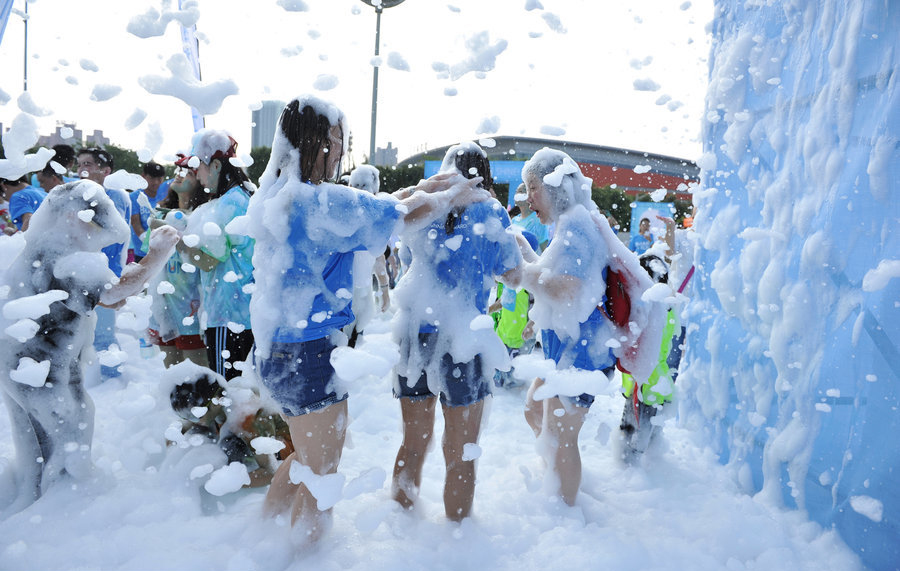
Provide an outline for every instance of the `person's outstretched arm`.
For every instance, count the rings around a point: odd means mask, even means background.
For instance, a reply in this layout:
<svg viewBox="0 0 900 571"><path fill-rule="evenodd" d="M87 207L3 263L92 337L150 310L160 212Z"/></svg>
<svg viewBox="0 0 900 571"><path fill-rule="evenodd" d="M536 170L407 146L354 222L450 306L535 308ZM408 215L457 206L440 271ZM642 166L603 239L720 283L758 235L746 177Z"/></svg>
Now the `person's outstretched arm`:
<svg viewBox="0 0 900 571"><path fill-rule="evenodd" d="M438 218L456 208L460 208L490 198L490 194L478 185L484 180L480 177L468 179L456 173L442 173L420 182L417 186L399 190L392 195L400 199L400 204L407 209L403 219L406 229L424 227L433 219Z"/></svg>
<svg viewBox="0 0 900 571"><path fill-rule="evenodd" d="M100 305L114 308L122 304L126 298L140 292L154 275L161 270L172 254L176 243L180 238L180 233L172 226L163 226L152 231L147 255L140 262L126 266L118 282L101 294Z"/></svg>

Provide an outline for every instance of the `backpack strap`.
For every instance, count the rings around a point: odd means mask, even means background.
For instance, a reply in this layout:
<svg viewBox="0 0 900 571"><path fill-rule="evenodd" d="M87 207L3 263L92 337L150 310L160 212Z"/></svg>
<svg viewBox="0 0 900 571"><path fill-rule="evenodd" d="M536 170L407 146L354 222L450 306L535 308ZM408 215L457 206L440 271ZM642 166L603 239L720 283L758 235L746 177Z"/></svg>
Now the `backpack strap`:
<svg viewBox="0 0 900 571"><path fill-rule="evenodd" d="M695 267L696 266L692 265L682 283L678 290L679 294L683 292L687 285L689 281L692 277L695 271Z"/></svg>

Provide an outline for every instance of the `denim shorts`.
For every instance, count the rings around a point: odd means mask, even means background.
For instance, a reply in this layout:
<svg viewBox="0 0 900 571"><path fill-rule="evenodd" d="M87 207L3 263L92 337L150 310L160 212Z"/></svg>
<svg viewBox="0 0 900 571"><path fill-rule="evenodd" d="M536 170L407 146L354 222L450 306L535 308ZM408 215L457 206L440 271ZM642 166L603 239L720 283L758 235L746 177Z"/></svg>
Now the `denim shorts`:
<svg viewBox="0 0 900 571"><path fill-rule="evenodd" d="M486 379L482 371L482 361L480 355L476 355L474 359L467 363L455 363L450 353L445 353L441 358L439 370L439 382L441 383L440 398L442 405L451 407L468 406L482 400L491 393L491 379ZM428 387L426 374L424 370L416 383L410 386L408 377L398 375L398 380L392 392L396 398L410 398L414 400L421 400L436 396ZM438 333L419 333L419 349L426 362L431 362Z"/></svg>
<svg viewBox="0 0 900 571"><path fill-rule="evenodd" d="M588 343L580 340L574 344L562 342L553 330L542 330L542 348L545 358L553 360L558 365L565 355L569 361L575 359L571 366L581 370L589 371L600 370L610 379L615 371L615 358L611 350L598 357L591 355L587 348ZM560 400L567 400L576 406L590 408L594 401L594 395L584 393L575 397L560 396ZM599 367L596 361L600 361Z"/></svg>
<svg viewBox="0 0 900 571"><path fill-rule="evenodd" d="M582 393L581 395L575 396L559 396L558 398L562 401L567 401L578 407L586 408L590 408L595 399L594 395L587 393ZM615 370L615 365L607 368L601 369L608 379L611 379Z"/></svg>
<svg viewBox="0 0 900 571"><path fill-rule="evenodd" d="M348 398L348 393L341 391L340 395L335 389L334 380L334 370L330 363L330 356L335 347L327 337L300 343L273 343L269 358L254 357L254 361L263 385L267 388L286 416L297 416L323 409Z"/></svg>
<svg viewBox="0 0 900 571"><path fill-rule="evenodd" d="M616 359L611 348L604 345L596 346L605 339L599 337L606 319L599 310L595 310L580 326L579 338L575 340L570 338L562 339L551 329L546 329L541 332L542 347L545 357L565 367L571 366L583 370L602 370L615 364Z"/></svg>

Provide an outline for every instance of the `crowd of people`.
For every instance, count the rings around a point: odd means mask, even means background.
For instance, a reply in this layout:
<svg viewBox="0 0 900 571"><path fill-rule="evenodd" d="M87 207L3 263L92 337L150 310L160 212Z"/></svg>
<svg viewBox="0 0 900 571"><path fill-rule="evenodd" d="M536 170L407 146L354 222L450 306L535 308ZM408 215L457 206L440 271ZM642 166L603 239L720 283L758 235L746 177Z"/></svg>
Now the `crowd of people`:
<svg viewBox="0 0 900 571"><path fill-rule="evenodd" d="M578 371L587 381L571 387L553 377L532 379L523 399L525 419L540 441L558 496L569 506L575 503L581 479L578 434L597 391L610 382L617 365L628 373L623 391L628 399L622 425L634 453L647 449L637 437L659 407L671 399L677 363L669 355L680 343L674 292L663 304L641 298L648 289L668 282L669 262L675 257L673 220L665 218L666 236L660 241L642 221L629 252L591 200L591 182L567 153L545 147L524 164L513 217L495 198L488 155L475 142L449 148L437 174L411 187L381 192L379 170L367 165L339 176L349 134L342 110L314 96L300 96L286 105L278 121L271 156L256 188L236 159L237 142L227 131L206 129L196 132L189 150L177 156L173 179L159 163L148 162L131 193L103 184L114 171L113 157L103 149L56 146L52 160L38 172L0 180L3 234L22 233L26 246L5 274L11 300L45 299L46 310L27 315L35 327L3 355L9 375L2 386L11 405L18 458L23 467L19 504L28 505L60 477L77 477L89 461L93 411L80 369L93 367L104 381L122 374L116 361L102 358L115 346L116 307L142 290L152 299L150 324L143 337L162 352L166 367L195 366L206 372L171 389L172 409L185 421L184 433L202 434L221 445L229 459L247 464L253 485L268 485L264 512L289 515L299 543L314 543L327 529L331 511L322 510L303 479L337 472L348 427L348 384L336 373L330 357L336 348L353 344L376 315L388 312L401 358L394 371L393 395L398 400L403 436L393 469L391 497L404 508L414 507L433 434L438 400L444 420L445 514L453 522L469 517L473 508L477 463L465 450L479 439L486 400L496 388L515 389L527 381L515 372L515 357L540 350L558 371ZM237 377L251 380L280 410L252 410L247 422L227 422L229 385ZM240 437L253 422L285 445L275 463L259 458ZM612 318L611 274L618 276L631 310L625 321ZM48 410L50 398L65 401L69 413L62 435L48 427L61 412ZM26 362L53 361L45 378L22 382ZM77 431L78 459L60 444ZM73 268L72 255L84 262Z"/></svg>

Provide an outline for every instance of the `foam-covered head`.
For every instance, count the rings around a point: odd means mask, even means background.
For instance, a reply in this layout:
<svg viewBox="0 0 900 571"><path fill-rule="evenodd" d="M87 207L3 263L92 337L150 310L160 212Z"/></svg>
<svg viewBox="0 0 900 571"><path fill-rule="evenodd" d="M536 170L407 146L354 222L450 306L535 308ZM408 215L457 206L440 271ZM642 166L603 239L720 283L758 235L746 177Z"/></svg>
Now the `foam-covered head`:
<svg viewBox="0 0 900 571"><path fill-rule="evenodd" d="M521 210L523 207L527 207L527 191L526 187L524 183L520 183L516 189L514 195L514 202Z"/></svg>
<svg viewBox="0 0 900 571"><path fill-rule="evenodd" d="M349 186L375 194L379 193L380 185L380 173L377 168L371 165L361 165L353 170L349 178Z"/></svg>
<svg viewBox="0 0 900 571"><path fill-rule="evenodd" d="M576 205L581 204L590 210L596 208L591 200L591 180L584 176L578 165L570 156L563 152L545 147L535 153L533 157L525 163L522 172L522 177L527 183L530 178L542 183L550 198L550 217L555 220L558 216Z"/></svg>
<svg viewBox="0 0 900 571"><path fill-rule="evenodd" d="M192 144L191 155L195 157L201 162L208 164L214 159L219 159L224 160L236 156L237 141L226 131L213 129L201 129L192 137ZM191 166L196 169L196 164Z"/></svg>
<svg viewBox="0 0 900 571"><path fill-rule="evenodd" d="M85 179L60 185L51 190L31 219L27 235L54 236L54 240L61 244L72 244L85 251L97 251L109 245L128 241L130 234L130 228L102 186L88 179Z"/></svg>
<svg viewBox="0 0 900 571"><path fill-rule="evenodd" d="M639 257L640 264L652 279L657 283L668 283L668 273L669 269L664 260L655 254L647 252Z"/></svg>
<svg viewBox="0 0 900 571"><path fill-rule="evenodd" d="M440 168L440 173L457 172L469 179L480 177L484 179L480 186L486 189L491 189L493 180L491 176L490 165L486 152L480 146L473 142L464 142L448 148Z"/></svg>
<svg viewBox="0 0 900 571"><path fill-rule="evenodd" d="M163 166L153 161L150 161L144 165L142 170L142 174L150 178L164 178L166 174Z"/></svg>
<svg viewBox="0 0 900 571"><path fill-rule="evenodd" d="M317 183L323 180L331 180L336 176L344 150L347 146L349 132L343 112L336 106L313 95L302 95L288 103L280 116L272 146L271 157L264 176L259 182L264 187L283 172L299 175L301 181Z"/></svg>

